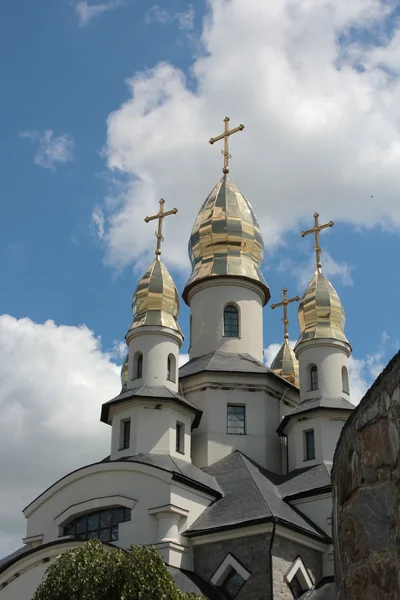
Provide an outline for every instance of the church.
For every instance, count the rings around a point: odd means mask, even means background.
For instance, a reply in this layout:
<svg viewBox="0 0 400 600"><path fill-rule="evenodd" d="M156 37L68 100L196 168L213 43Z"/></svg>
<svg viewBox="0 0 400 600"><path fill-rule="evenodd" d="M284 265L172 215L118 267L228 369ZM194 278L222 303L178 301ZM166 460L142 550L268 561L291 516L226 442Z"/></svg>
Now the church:
<svg viewBox="0 0 400 600"><path fill-rule="evenodd" d="M178 323L179 296L173 280L161 258L163 220L177 213L177 209L165 210L161 199L159 213L144 220L158 220L156 256L138 283L132 302L133 320L126 335L128 353L122 368L120 394L102 405L100 419L111 428L110 455L63 476L23 509L28 524L22 548L0 561L0 600L30 600L50 563L61 553L98 537L107 548L115 546L128 550L133 543L157 546L171 574L182 591L194 592L209 599L266 600L334 600L334 569L331 525L332 499L330 474L335 448L342 428L353 409L350 399L348 364L351 348L344 331L345 315L339 296L322 271L320 233L334 223L319 224L319 215L314 213L314 226L300 235L315 237L316 268L302 297L289 298L284 287L282 301L271 306L283 312L284 335L282 345L270 368L263 361L263 311L271 294L262 272L264 249L260 226L249 202L229 177L229 136L244 129L243 125L230 130L227 117L224 132L209 142L223 141L224 174L201 206L190 234L189 249L192 271L181 296L190 308L190 338L189 361L178 369L183 335ZM288 310L297 301L300 336L293 351L289 343Z"/></svg>

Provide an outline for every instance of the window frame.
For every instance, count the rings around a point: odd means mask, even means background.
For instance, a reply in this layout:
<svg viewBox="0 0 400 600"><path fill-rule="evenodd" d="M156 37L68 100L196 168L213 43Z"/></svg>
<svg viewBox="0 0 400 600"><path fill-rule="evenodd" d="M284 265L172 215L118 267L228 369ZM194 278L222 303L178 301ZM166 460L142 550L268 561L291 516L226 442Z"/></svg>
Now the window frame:
<svg viewBox="0 0 400 600"><path fill-rule="evenodd" d="M128 418L126 419L122 419L120 423L120 445L119 449L122 450L129 449L130 445L131 431L131 420L132 419Z"/></svg>
<svg viewBox="0 0 400 600"><path fill-rule="evenodd" d="M286 582L294 598L299 598L306 592L314 588L314 583L306 567L305 566L301 556L298 556L293 563L285 577ZM300 596L296 595L296 593L291 584L295 578L298 584L298 585L302 591Z"/></svg>
<svg viewBox="0 0 400 600"><path fill-rule="evenodd" d="M236 339L240 337L240 312L239 307L233 303L229 303L225 305L223 312L223 337L231 338ZM227 329L226 314L236 315L236 334L231 333L227 334ZM235 309L232 311L228 310L230 309ZM231 318L229 321L233 321ZM231 323L230 324L231 327Z"/></svg>
<svg viewBox="0 0 400 600"><path fill-rule="evenodd" d="M349 381L349 377L348 370L346 366L342 366L341 372L342 376L342 391L347 394L351 393L350 392Z"/></svg>
<svg viewBox="0 0 400 600"><path fill-rule="evenodd" d="M315 432L315 431L314 427L311 429L305 430L303 431L304 435L304 461L308 461L315 460L316 456ZM308 442L310 434L312 434L312 439L313 441L312 446L313 452L309 453L310 447ZM313 454L313 456L310 455Z"/></svg>
<svg viewBox="0 0 400 600"><path fill-rule="evenodd" d="M317 391L319 388L319 377L318 368L315 364L311 366L309 373L310 391Z"/></svg>
<svg viewBox="0 0 400 600"><path fill-rule="evenodd" d="M172 382L175 383L176 381L176 358L174 354L170 353L167 358L167 380Z"/></svg>
<svg viewBox="0 0 400 600"><path fill-rule="evenodd" d="M239 590L237 590L235 596L228 597L230 599L236 597L251 575L251 574L232 554L228 553L220 564L211 578L210 581L217 589L224 591L223 585L225 584L228 579L232 577L232 572L237 573L243 578L243 582ZM226 590L223 595L227 594Z"/></svg>
<svg viewBox="0 0 400 600"><path fill-rule="evenodd" d="M131 521L131 509L124 506L117 505L90 511L76 516L63 526L63 536L72 536L76 539L82 540L98 539L104 542L111 542L119 540L119 523ZM102 526L102 517L108 513L110 513L109 520L109 524ZM97 527L91 528L89 524L89 518L96 520L97 516ZM117 510L122 512L122 519L118 520L114 518ZM81 531L77 531L81 523L85 525ZM105 531L109 533L109 536L104 536ZM97 536L93 535L95 532ZM70 531L72 525L72 531Z"/></svg>
<svg viewBox="0 0 400 600"><path fill-rule="evenodd" d="M185 427L183 422L177 421L176 424L176 452L180 454L185 454Z"/></svg>
<svg viewBox="0 0 400 600"><path fill-rule="evenodd" d="M227 406L227 429L226 431L228 435L246 435L246 405L244 404L240 404L228 403ZM229 431L230 427L234 428L232 425L230 426L229 421L229 416L230 414L229 409L231 408L238 408L243 409L243 431L239 432ZM235 414L235 410L234 412L233 410L231 414ZM237 411L236 414L239 414L239 411ZM234 429L238 429L238 427L237 427Z"/></svg>

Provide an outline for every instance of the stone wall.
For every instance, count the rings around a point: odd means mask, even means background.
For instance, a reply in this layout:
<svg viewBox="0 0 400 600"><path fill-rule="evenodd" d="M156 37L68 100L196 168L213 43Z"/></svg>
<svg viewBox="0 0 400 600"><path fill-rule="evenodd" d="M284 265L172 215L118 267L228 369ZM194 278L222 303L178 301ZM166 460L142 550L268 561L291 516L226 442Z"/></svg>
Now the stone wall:
<svg viewBox="0 0 400 600"><path fill-rule="evenodd" d="M335 576L338 600L400 600L399 562L400 504L400 352L392 360L376 381L344 426L336 450L332 475L333 499L333 532L335 551Z"/></svg>
<svg viewBox="0 0 400 600"><path fill-rule="evenodd" d="M311 549L287 539L275 535L272 548L273 580L273 596L274 600L293 600L293 595L286 582L285 577L296 558L300 556L308 572L314 583L318 583L322 576L322 554L316 550Z"/></svg>
<svg viewBox="0 0 400 600"><path fill-rule="evenodd" d="M271 534L261 534L242 538L217 542L194 547L194 571L208 582L229 552L252 574L236 596L234 600L271 600L270 555L269 550Z"/></svg>

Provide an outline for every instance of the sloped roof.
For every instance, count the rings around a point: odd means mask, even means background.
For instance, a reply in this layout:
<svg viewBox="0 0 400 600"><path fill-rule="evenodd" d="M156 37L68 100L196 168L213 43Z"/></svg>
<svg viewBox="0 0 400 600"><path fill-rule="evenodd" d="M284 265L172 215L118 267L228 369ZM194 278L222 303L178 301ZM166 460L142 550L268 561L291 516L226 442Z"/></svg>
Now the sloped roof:
<svg viewBox="0 0 400 600"><path fill-rule="evenodd" d="M305 592L300 598L300 600L335 600L336 596L335 583L330 581L325 583L321 586L319 585L314 589L310 591Z"/></svg>
<svg viewBox="0 0 400 600"><path fill-rule="evenodd" d="M279 492L283 498L289 499L294 496L330 486L331 486L331 479L330 474L332 465L329 463L322 463L317 465L300 469L297 469L282 477L278 487Z"/></svg>
<svg viewBox="0 0 400 600"><path fill-rule="evenodd" d="M306 413L317 410L339 410L352 411L355 407L352 403L342 397L331 397L321 396L319 397L302 401L299 405L283 418L277 430L278 433L282 433L291 418L299 414Z"/></svg>
<svg viewBox="0 0 400 600"><path fill-rule="evenodd" d="M174 401L181 405L185 406L195 412L195 418L192 425L192 429L194 429L198 426L203 412L194 404L183 396L171 390L165 386L155 386L143 385L136 388L126 390L122 392L117 396L102 405L100 421L109 424L109 411L111 406L133 398L150 398Z"/></svg>
<svg viewBox="0 0 400 600"><path fill-rule="evenodd" d="M182 592L189 593L193 593L206 598L209 600L225 600L219 592L214 586L204 580L198 575L193 572L167 565L167 568L173 578L176 585Z"/></svg>
<svg viewBox="0 0 400 600"><path fill-rule="evenodd" d="M216 480L212 475L197 467L193 464L184 460L165 454L156 454L151 453L147 454L139 454L129 457L120 458L118 461L111 461L109 456L104 459L100 462L132 462L144 464L166 471L171 472L175 477L175 479L181 478L203 486L217 493L218 496L222 495L221 489Z"/></svg>
<svg viewBox="0 0 400 600"><path fill-rule="evenodd" d="M234 451L233 453L204 469L216 479L223 492L223 497L208 507L192 525L186 533L188 535L202 534L218 529L227 529L237 526L250 524L261 521L274 520L322 540L327 540L326 534L283 500L278 487L279 477L263 469L239 451Z"/></svg>
<svg viewBox="0 0 400 600"><path fill-rule="evenodd" d="M6 569L7 567L15 562L26 553L33 549L30 545L25 545L23 546L7 556L1 559L0 560L0 573Z"/></svg>
<svg viewBox="0 0 400 600"><path fill-rule="evenodd" d="M183 365L179 371L179 378L181 379L204 371L249 373L260 374L267 374L277 378L288 386L298 391L298 388L273 371L267 366L250 355L246 353L232 353L218 350L193 359Z"/></svg>

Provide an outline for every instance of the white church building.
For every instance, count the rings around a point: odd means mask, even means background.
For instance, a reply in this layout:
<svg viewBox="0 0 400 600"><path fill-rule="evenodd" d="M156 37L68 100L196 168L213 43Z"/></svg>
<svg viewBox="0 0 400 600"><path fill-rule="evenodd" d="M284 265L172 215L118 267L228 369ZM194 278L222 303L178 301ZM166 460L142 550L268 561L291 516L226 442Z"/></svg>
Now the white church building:
<svg viewBox="0 0 400 600"><path fill-rule="evenodd" d="M224 133L210 142L224 139L224 174L200 208L190 236L189 253L193 269L181 296L190 308L190 360L178 370L183 335L178 324L179 298L174 282L161 259L162 219L177 210L164 212L163 200L158 214L146 220L158 219L157 255L137 285L132 304L133 320L126 335L128 354L122 369L122 392L101 406L101 421L110 426L111 442L108 457L69 473L49 487L23 510L28 524L22 548L0 561L0 600L30 600L51 561L62 552L98 537L105 545L128 549L133 544L150 544L159 548L171 573L181 590L196 592L210 599L265 600L334 600L330 470L341 429L353 408L349 396L348 363L351 348L344 331L345 316L338 294L322 272L319 241L320 231L334 223L320 225L316 212L314 227L301 235L315 234L316 270L298 305L300 336L293 351L288 341L287 306L300 298L287 299L285 287L282 302L272 306L284 308L284 342L270 368L263 362L263 311L271 295L262 273L264 248L260 228L250 204L228 176L228 136L242 128L229 130L226 118Z"/></svg>

